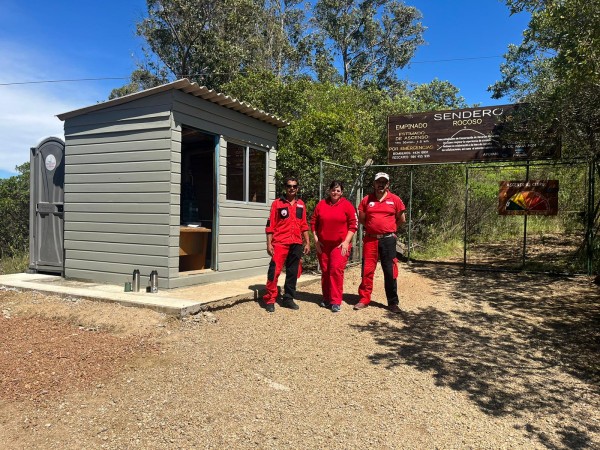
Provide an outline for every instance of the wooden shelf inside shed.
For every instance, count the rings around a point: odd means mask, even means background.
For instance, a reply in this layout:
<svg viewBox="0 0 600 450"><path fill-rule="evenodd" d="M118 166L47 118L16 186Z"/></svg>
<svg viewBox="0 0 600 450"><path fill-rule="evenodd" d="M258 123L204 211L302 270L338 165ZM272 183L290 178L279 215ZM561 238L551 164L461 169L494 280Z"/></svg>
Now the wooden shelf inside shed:
<svg viewBox="0 0 600 450"><path fill-rule="evenodd" d="M179 272L195 271L205 269L208 240L211 230L203 227L186 227L182 226L180 229L179 254Z"/></svg>

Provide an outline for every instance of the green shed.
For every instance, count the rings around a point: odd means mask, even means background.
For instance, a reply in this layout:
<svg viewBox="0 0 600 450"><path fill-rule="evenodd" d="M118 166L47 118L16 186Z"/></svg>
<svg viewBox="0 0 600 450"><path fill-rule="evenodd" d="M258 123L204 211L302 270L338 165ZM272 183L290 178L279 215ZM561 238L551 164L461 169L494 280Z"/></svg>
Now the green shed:
<svg viewBox="0 0 600 450"><path fill-rule="evenodd" d="M277 133L287 122L236 99L183 79L158 87L58 115L64 122L65 138L64 163L64 277L117 284L129 279L134 269L140 269L143 285L153 269L158 271L160 288L174 288L209 282L230 280L265 273L269 260L265 247L264 229L271 203L277 193L275 182Z"/></svg>

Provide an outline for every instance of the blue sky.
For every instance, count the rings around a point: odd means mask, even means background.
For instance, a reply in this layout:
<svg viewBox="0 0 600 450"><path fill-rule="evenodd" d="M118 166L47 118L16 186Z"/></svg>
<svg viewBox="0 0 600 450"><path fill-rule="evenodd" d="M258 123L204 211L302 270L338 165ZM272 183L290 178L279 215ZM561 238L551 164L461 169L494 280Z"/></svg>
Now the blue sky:
<svg viewBox="0 0 600 450"><path fill-rule="evenodd" d="M106 100L111 90L124 84L141 56L141 41L135 35L135 25L146 13L146 0L120 0L87 1L63 0L59 2L35 0L26 1L2 0L0 11L0 135L3 139L0 149L0 178L16 174L14 167L28 161L30 149L42 139L51 136L63 137L63 125L55 115ZM427 43L419 49L410 66L399 72L400 78L417 83L426 83L436 78L449 81L458 88L469 104L488 105L510 103L510 99L492 100L486 88L500 78L499 67L508 45L520 43L528 21L525 15L510 16L506 5L501 0L405 0L406 4L417 7L423 14L422 22L428 28L424 36ZM92 79L115 78L108 80L14 84L28 82Z"/></svg>

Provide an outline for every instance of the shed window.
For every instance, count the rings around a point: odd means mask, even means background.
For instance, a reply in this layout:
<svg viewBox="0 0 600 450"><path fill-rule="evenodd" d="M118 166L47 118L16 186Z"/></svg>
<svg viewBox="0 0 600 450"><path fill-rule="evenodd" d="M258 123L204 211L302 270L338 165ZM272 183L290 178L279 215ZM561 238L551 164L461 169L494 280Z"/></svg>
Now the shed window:
<svg viewBox="0 0 600 450"><path fill-rule="evenodd" d="M227 191L226 198L229 200L264 203L266 202L267 158L267 152L249 147L228 142L227 147L227 162L226 166L227 176Z"/></svg>

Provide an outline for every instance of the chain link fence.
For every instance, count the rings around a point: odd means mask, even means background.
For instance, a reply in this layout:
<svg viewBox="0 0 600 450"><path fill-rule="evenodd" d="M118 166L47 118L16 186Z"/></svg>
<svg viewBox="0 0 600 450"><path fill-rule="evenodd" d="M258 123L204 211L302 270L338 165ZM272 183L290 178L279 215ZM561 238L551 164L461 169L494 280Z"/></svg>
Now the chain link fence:
<svg viewBox="0 0 600 450"><path fill-rule="evenodd" d="M390 175L390 190L401 197L407 208L407 225L399 232L397 250L408 261L432 262L458 264L474 269L561 273L592 273L594 243L590 239L590 231L594 225L589 219L594 216L592 205L598 194L592 170L587 162L543 162L526 163L411 165L369 165L357 168L325 162L321 164L321 197L325 196L330 182L336 178L344 183L346 196L356 207L364 195L371 191L375 173L383 171ZM558 214L554 216L512 216L498 214L500 181L522 181L527 180L559 180ZM350 262L359 262L362 254L361 243L357 238Z"/></svg>

